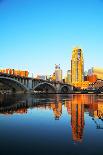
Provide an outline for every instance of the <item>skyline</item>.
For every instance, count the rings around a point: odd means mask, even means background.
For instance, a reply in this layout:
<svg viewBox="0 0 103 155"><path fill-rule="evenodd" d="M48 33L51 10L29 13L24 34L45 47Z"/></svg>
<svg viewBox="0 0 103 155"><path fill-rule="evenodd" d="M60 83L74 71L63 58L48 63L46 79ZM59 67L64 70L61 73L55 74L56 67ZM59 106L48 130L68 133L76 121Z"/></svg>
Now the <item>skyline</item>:
<svg viewBox="0 0 103 155"><path fill-rule="evenodd" d="M12 0L2 0L0 3L0 36L0 40L1 62L0 64L1 68L8 68L27 69L35 74L53 74L55 64L60 64L61 68L65 74L68 69L71 69L70 64L72 53L74 47L78 46L83 49L84 61L84 66L85 70L86 70L94 66L99 67L103 66L102 58L103 54L102 52L103 48L102 43L103 30L102 32L103 22L102 18L103 16L103 0L85 0L83 3L82 0L75 0L71 1L63 0L53 0L48 2L47 0L38 0L32 1L22 0L22 2L19 0L15 0L15 2Z"/></svg>

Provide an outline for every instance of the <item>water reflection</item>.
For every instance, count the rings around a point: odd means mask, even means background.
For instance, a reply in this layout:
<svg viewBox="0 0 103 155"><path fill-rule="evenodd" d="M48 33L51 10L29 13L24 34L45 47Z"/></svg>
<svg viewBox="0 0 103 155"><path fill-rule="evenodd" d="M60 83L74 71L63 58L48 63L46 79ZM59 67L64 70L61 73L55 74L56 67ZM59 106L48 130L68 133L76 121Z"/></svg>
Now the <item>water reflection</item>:
<svg viewBox="0 0 103 155"><path fill-rule="evenodd" d="M29 109L35 109L35 108L39 109L48 110L46 109L52 110L55 120L58 120L62 117L63 105L67 110L68 115L71 116L71 123L72 133L72 137L75 142L82 142L83 138L83 133L85 122L84 117L84 113L88 113L91 118L92 116L92 119L97 129L103 129L103 99L101 96L91 95L70 95L64 96L64 95L40 96L33 96L25 95L27 96L21 95L16 95L12 96L0 96L0 114L8 115L19 114L27 114Z"/></svg>

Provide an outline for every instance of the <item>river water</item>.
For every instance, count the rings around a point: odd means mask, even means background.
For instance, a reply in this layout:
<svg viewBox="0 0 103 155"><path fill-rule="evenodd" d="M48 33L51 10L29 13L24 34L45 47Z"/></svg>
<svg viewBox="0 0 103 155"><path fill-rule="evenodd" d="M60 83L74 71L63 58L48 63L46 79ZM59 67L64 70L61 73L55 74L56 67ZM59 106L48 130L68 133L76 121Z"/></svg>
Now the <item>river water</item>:
<svg viewBox="0 0 103 155"><path fill-rule="evenodd" d="M79 94L77 95L11 95L1 95L0 98L0 155L8 155L6 154L15 155L57 155L87 155L103 155L103 97L98 95L91 95Z"/></svg>

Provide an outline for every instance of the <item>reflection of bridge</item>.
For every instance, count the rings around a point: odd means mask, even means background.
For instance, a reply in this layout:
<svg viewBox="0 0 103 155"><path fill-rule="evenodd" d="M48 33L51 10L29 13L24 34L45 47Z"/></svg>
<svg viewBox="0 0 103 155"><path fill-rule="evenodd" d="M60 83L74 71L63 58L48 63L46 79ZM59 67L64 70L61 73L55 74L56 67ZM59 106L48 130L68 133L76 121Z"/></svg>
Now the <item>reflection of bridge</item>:
<svg viewBox="0 0 103 155"><path fill-rule="evenodd" d="M89 117L92 117L92 119L96 125L97 129L103 129L103 101L101 102L97 101L98 97L94 95L52 95L47 94L39 95L35 95L35 97L31 95L26 94L16 95L15 95L11 97L11 95L7 95L5 99L5 95L2 95L0 98L0 114L6 114L4 115L13 114L21 114L28 113L28 109L38 108L46 110L50 110L50 108L53 112L55 120L59 120L64 110L62 110L63 107L67 108L67 111L70 116L71 114L71 118L72 136L74 141L77 142L81 142L83 138L83 132L85 123L85 119L84 115L85 111L87 114L87 116L89 112Z"/></svg>
<svg viewBox="0 0 103 155"><path fill-rule="evenodd" d="M11 90L13 92L33 92L38 91L36 92L51 93L68 93L72 92L73 88L72 86L67 84L54 82L44 80L40 79L29 78L25 77L16 76L7 74L4 74L0 73L0 79L1 91L4 87L7 90Z"/></svg>

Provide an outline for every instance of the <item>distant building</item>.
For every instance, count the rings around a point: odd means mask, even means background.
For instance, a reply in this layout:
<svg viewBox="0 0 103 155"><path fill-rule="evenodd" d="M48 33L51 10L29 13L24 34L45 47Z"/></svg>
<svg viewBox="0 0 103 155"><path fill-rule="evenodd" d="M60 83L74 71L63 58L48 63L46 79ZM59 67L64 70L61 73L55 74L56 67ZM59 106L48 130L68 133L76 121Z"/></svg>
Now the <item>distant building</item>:
<svg viewBox="0 0 103 155"><path fill-rule="evenodd" d="M55 71L51 77L51 80L54 81L56 81Z"/></svg>
<svg viewBox="0 0 103 155"><path fill-rule="evenodd" d="M88 70L88 76L94 76L94 75L98 78L96 79L100 79L103 80L103 68L92 67L92 68Z"/></svg>
<svg viewBox="0 0 103 155"><path fill-rule="evenodd" d="M65 81L66 83L71 84L71 70L69 70L68 69L67 74Z"/></svg>
<svg viewBox="0 0 103 155"><path fill-rule="evenodd" d="M86 70L84 73L84 81L87 81L87 77L88 73Z"/></svg>
<svg viewBox="0 0 103 155"><path fill-rule="evenodd" d="M89 81L86 81L82 82L77 82L73 83L73 86L81 89L88 89L89 85Z"/></svg>
<svg viewBox="0 0 103 155"><path fill-rule="evenodd" d="M95 83L97 80L97 75L88 75L87 77L87 81L89 81L91 83Z"/></svg>
<svg viewBox="0 0 103 155"><path fill-rule="evenodd" d="M55 76L56 82L62 82L62 70L60 69L60 65L55 65Z"/></svg>
<svg viewBox="0 0 103 155"><path fill-rule="evenodd" d="M84 76L87 76L88 75L88 71L85 71L84 74Z"/></svg>
<svg viewBox="0 0 103 155"><path fill-rule="evenodd" d="M87 76L84 76L84 81L87 81Z"/></svg>
<svg viewBox="0 0 103 155"><path fill-rule="evenodd" d="M10 69L2 69L1 68L0 73L8 74L16 76L24 77L28 77L29 73L28 71L18 70L13 69L9 68Z"/></svg>
<svg viewBox="0 0 103 155"><path fill-rule="evenodd" d="M47 75L46 78L46 80L51 81L52 81L52 76L51 75Z"/></svg>
<svg viewBox="0 0 103 155"><path fill-rule="evenodd" d="M101 79L98 80L94 83L92 87L95 89L98 89L103 87L103 80L99 80Z"/></svg>
<svg viewBox="0 0 103 155"><path fill-rule="evenodd" d="M47 79L47 76L45 75L37 75L37 77L35 78L45 80Z"/></svg>
<svg viewBox="0 0 103 155"><path fill-rule="evenodd" d="M74 48L72 52L71 67L71 80L72 84L76 82L83 82L84 80L84 65L83 54L82 49L78 48Z"/></svg>

